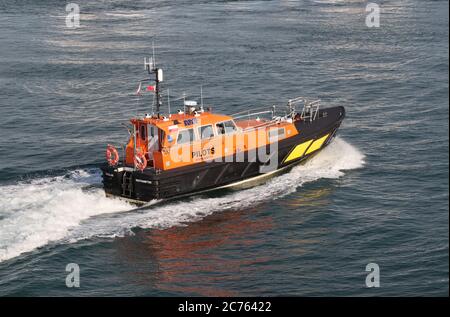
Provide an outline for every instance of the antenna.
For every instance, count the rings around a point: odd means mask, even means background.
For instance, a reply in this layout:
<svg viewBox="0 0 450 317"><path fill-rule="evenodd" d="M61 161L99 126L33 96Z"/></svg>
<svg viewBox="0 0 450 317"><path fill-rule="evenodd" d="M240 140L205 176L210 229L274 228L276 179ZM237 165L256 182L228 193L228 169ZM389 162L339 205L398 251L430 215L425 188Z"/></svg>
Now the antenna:
<svg viewBox="0 0 450 317"><path fill-rule="evenodd" d="M154 69L154 62L152 57L146 58L148 57L144 57L144 64L145 68L148 72L150 75Z"/></svg>
<svg viewBox="0 0 450 317"><path fill-rule="evenodd" d="M200 85L200 93L201 97L200 95L201 101L201 108L203 108L203 98L202 89L202 85Z"/></svg>
<svg viewBox="0 0 450 317"><path fill-rule="evenodd" d="M167 91L168 104L168 108L169 118L171 114L170 107L170 92L168 88Z"/></svg>
<svg viewBox="0 0 450 317"><path fill-rule="evenodd" d="M154 43L152 40L152 51L153 57L154 67L156 70L156 61L155 54Z"/></svg>

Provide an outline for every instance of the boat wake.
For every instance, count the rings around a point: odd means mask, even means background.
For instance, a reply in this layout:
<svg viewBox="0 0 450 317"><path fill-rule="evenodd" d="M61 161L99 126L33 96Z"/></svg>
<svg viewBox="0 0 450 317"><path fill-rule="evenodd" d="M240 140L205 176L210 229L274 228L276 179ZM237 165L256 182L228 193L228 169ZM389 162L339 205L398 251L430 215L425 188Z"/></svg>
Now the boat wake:
<svg viewBox="0 0 450 317"><path fill-rule="evenodd" d="M322 178L339 178L345 171L362 167L364 163L364 155L357 149L340 138L336 138L327 148L303 165L293 168L290 172L274 178L262 185L245 190L236 191L220 197L210 198L195 197L190 200L155 205L137 209L132 205L119 200L106 198L102 189L95 185L101 184L101 175L99 169L75 170L61 176L43 178L20 182L13 185L0 186L0 262L49 244L70 243L93 237L112 237L130 234L132 228L165 228L184 225L190 222L197 221L215 212L243 208L284 196L295 191L302 184Z"/></svg>

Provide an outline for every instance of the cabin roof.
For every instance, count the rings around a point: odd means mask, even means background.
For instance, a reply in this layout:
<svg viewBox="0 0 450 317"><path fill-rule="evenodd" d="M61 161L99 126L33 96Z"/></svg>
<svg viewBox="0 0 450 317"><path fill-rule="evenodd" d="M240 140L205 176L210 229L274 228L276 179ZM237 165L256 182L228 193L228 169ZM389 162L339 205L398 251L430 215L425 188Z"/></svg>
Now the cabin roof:
<svg viewBox="0 0 450 317"><path fill-rule="evenodd" d="M151 117L137 118L130 119L132 123L139 122L143 122L148 124L152 124L161 129L166 131L172 126L176 125L180 128L188 128L194 126L212 124L233 119L231 116L230 116L208 112L203 112L196 116L193 114L171 114L169 120L165 121L161 115L160 119L155 116Z"/></svg>

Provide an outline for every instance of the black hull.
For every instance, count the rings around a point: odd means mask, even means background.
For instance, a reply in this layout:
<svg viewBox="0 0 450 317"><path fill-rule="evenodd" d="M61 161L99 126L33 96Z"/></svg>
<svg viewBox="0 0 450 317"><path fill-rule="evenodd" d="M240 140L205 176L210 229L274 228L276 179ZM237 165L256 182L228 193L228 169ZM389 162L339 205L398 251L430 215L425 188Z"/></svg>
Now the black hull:
<svg viewBox="0 0 450 317"><path fill-rule="evenodd" d="M257 179L286 170L290 167L305 161L329 144L334 137L336 132L345 116L345 110L343 106L321 110L319 114L319 118L311 122L298 121L294 123L300 133L295 136L281 140L278 145L278 164L275 170L269 174L260 172L260 166L265 164L261 161L249 162L245 153L243 162L236 162L233 157L228 157L222 162L204 162L171 170L159 172L149 168L141 172L125 166L112 167L107 165L102 166L104 188L107 195L122 198L138 203L144 203L156 199L166 199L189 195L205 191L222 188L246 181ZM328 134L330 134L320 150L311 153L285 163L286 158L297 145L312 139L318 139Z"/></svg>

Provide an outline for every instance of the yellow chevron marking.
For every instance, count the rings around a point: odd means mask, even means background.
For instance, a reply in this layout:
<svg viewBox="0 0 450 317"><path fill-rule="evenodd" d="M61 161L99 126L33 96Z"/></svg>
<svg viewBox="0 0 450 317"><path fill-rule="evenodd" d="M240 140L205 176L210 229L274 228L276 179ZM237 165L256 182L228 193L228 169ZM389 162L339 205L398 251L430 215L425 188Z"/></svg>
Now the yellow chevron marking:
<svg viewBox="0 0 450 317"><path fill-rule="evenodd" d="M326 140L328 138L329 134L327 134L321 138L314 141L313 143L308 149L306 153L307 154L308 154L317 150L321 148L323 144Z"/></svg>
<svg viewBox="0 0 450 317"><path fill-rule="evenodd" d="M312 142L312 140L310 140L296 146L294 149L285 160L284 162L286 162L299 158L304 155L304 153L305 151Z"/></svg>

